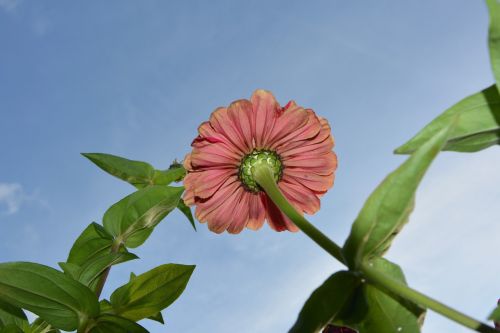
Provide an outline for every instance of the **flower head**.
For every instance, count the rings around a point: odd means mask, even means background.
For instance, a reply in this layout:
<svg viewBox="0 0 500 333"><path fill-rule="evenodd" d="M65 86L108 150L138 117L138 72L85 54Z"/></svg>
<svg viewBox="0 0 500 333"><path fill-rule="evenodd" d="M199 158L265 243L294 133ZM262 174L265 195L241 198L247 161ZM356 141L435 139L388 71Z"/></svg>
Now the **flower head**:
<svg viewBox="0 0 500 333"><path fill-rule="evenodd" d="M209 121L202 123L198 129L199 134L192 144L193 150L184 159L184 166L188 172L184 180L185 190L184 199L187 205L196 205L195 216L201 222L207 222L210 230L219 233L225 230L231 233L239 233L246 227L256 230L260 228L266 219L271 227L277 231L289 230L297 232L297 228L268 197L253 178L252 171L257 165L265 164L270 167L281 191L294 207L301 213L313 214L320 209L320 198L333 184L337 161L336 156L332 151L334 143L327 120L318 116L310 109L304 109L292 101L282 108L269 91L257 90L248 101L244 99L233 102L229 107L216 109L211 115Z"/></svg>

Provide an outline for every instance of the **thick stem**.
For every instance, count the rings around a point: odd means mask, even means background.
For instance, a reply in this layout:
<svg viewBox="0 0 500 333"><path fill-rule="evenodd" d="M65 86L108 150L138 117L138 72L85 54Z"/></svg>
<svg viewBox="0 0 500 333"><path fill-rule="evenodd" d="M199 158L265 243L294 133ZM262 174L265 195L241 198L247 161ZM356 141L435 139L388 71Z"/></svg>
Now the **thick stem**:
<svg viewBox="0 0 500 333"><path fill-rule="evenodd" d="M499 333L496 329L485 324L454 309L417 291L398 281L397 281L377 270L365 261L361 266L362 273L370 283L380 288L400 296L421 306L432 310L464 326L481 333Z"/></svg>
<svg viewBox="0 0 500 333"><path fill-rule="evenodd" d="M378 288L385 290L409 300L427 309L430 309L464 326L482 333L499 333L494 328L457 311L385 275L366 263L361 266L361 274L372 284ZM346 266L346 261L343 255L342 250L338 245L316 228L299 213L296 210L288 201L281 192L274 179L271 169L263 164L253 170L253 174L254 178L257 182L276 205L281 209L284 214L294 222L296 226L300 229L316 243L335 258Z"/></svg>
<svg viewBox="0 0 500 333"><path fill-rule="evenodd" d="M346 261L344 257L340 246L331 240L308 221L291 205L281 192L274 179L272 172L269 167L263 165L254 169L253 175L258 184L262 187L271 199L294 223L294 224L308 236L322 248L343 264L346 265Z"/></svg>
<svg viewBox="0 0 500 333"><path fill-rule="evenodd" d="M103 273L96 286L95 295L99 298L101 294L106 281L108 276L111 269L110 265ZM116 253L118 252L121 245L121 241L116 239L115 240L111 248L111 253Z"/></svg>

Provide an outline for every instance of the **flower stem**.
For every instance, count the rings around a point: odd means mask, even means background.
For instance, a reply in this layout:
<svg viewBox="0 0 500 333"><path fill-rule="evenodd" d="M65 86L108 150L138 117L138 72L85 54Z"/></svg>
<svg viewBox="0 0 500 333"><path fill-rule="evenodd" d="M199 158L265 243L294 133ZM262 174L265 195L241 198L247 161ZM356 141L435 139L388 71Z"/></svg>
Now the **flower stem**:
<svg viewBox="0 0 500 333"><path fill-rule="evenodd" d="M346 265L346 261L343 255L341 247L325 235L301 215L288 201L281 192L274 179L273 174L269 167L265 165L261 165L253 170L253 175L258 184L262 187L271 199L294 223L301 230L317 244L336 259L345 265Z"/></svg>
<svg viewBox="0 0 500 333"><path fill-rule="evenodd" d="M464 326L481 333L498 333L498 331L491 327L452 308L413 289L398 281L397 281L377 270L365 261L360 267L367 280L376 286L413 302L421 306L432 310Z"/></svg>
<svg viewBox="0 0 500 333"><path fill-rule="evenodd" d="M494 333L498 331L493 328L451 308L393 279L364 262L360 267L362 276L379 289L383 289L413 302L427 309L430 309L464 326L481 333ZM316 243L340 262L347 266L342 250L336 243L331 240L308 221L291 205L281 192L274 179L273 174L269 167L265 165L261 165L253 170L253 177L271 199L296 226L300 229Z"/></svg>

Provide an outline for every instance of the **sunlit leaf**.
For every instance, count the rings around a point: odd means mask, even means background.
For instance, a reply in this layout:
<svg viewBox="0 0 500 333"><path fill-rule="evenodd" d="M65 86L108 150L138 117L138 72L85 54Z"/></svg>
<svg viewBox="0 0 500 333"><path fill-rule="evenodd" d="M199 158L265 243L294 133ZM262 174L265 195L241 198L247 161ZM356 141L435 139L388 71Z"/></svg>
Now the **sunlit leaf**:
<svg viewBox="0 0 500 333"><path fill-rule="evenodd" d="M90 259L103 254L109 253L113 242L113 236L109 233L100 225L94 222L85 229L77 239L70 251L67 262L73 264L80 266L84 265Z"/></svg>
<svg viewBox="0 0 500 333"><path fill-rule="evenodd" d="M351 304L349 310L342 312L348 317L343 319L348 322L350 326L362 333L402 332L411 333L419 333L425 316L425 310L410 302L389 293L387 293L368 283L364 283L356 294L355 298ZM372 262L373 267L398 282L406 284L404 276L399 266L388 261L382 258L374 258Z"/></svg>
<svg viewBox="0 0 500 333"><path fill-rule="evenodd" d="M331 276L319 287L315 290L306 302L303 307L294 326L290 329L289 333L314 333L319 332L339 314L344 307L351 299L355 290L360 285L360 279L351 272L344 271L340 271Z"/></svg>
<svg viewBox="0 0 500 333"><path fill-rule="evenodd" d="M155 268L134 278L128 283L114 291L110 299L113 308L115 313L131 320L136 321L153 316L170 305L181 295L184 290L195 267L190 265L166 264Z"/></svg>
<svg viewBox="0 0 500 333"><path fill-rule="evenodd" d="M126 197L108 209L104 216L103 221L104 227L109 233L122 240L127 247L136 247L142 244L149 236L157 224L169 213L177 207L181 195L184 187L152 186L140 190Z"/></svg>
<svg viewBox="0 0 500 333"><path fill-rule="evenodd" d="M389 247L394 237L406 223L413 208L415 192L426 171L446 141L448 134L448 128L444 128L423 145L399 167L385 178L370 196L361 210L352 227L351 232L344 246L343 250L350 267L356 267L365 257L382 255Z"/></svg>
<svg viewBox="0 0 500 333"><path fill-rule="evenodd" d="M490 18L489 36L488 37L489 45L490 59L493 71L494 76L496 80L498 90L500 91L500 1L496 0L486 0L487 5L489 10Z"/></svg>
<svg viewBox="0 0 500 333"><path fill-rule="evenodd" d="M444 128L451 126L453 127L449 134L447 143L443 146L443 150L463 152L475 152L487 148L500 142L500 95L495 85L470 96L462 100L454 105L432 121L410 140L400 147L395 150L395 153L402 154L408 154L413 152L437 134Z"/></svg>
<svg viewBox="0 0 500 333"><path fill-rule="evenodd" d="M148 331L143 327L135 322L119 316L107 314L103 314L96 319L95 325L90 331L90 333L148 333Z"/></svg>
<svg viewBox="0 0 500 333"><path fill-rule="evenodd" d="M177 207L186 217L189 221L194 229L195 230L196 230L196 226L195 223L190 207L187 206L182 199L180 199Z"/></svg>
<svg viewBox="0 0 500 333"><path fill-rule="evenodd" d="M0 328L7 325L12 324L21 327L27 322L27 318L25 314L22 309L6 302L1 300L0 296Z"/></svg>
<svg viewBox="0 0 500 333"><path fill-rule="evenodd" d="M61 272L50 267L34 263L22 262L0 263L0 300L30 311L41 317L54 327L69 331L75 330L84 318L96 316L99 312L99 306L97 298L91 290Z"/></svg>
<svg viewBox="0 0 500 333"><path fill-rule="evenodd" d="M500 321L500 306L498 306L489 316L488 318L489 320Z"/></svg>

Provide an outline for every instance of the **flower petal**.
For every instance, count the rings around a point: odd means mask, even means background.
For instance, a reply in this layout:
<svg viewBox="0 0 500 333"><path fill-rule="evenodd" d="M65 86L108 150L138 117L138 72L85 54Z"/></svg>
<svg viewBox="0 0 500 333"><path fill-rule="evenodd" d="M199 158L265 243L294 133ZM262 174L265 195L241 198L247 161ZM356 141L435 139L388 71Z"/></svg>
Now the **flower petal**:
<svg viewBox="0 0 500 333"><path fill-rule="evenodd" d="M278 185L281 190L285 196L291 203L300 212L304 212L308 214L313 214L319 210L320 206L320 201L316 194L306 187L296 183L281 181Z"/></svg>
<svg viewBox="0 0 500 333"><path fill-rule="evenodd" d="M214 194L214 195L207 200L198 200L196 203L195 217L201 222L205 222L214 214L220 209L221 205L229 199L236 191L241 185L240 181L234 176L230 176L226 181Z"/></svg>
<svg viewBox="0 0 500 333"><path fill-rule="evenodd" d="M266 214L265 213L265 208L262 202L262 196L266 195L262 193L257 194L250 195L249 204L249 219L247 225L248 229L256 230L260 229L264 223Z"/></svg>
<svg viewBox="0 0 500 333"><path fill-rule="evenodd" d="M254 195L248 192L243 189L239 190L241 194L239 201L232 211L232 221L227 230L230 234L238 234L244 229L248 222L249 216L249 199Z"/></svg>
<svg viewBox="0 0 500 333"><path fill-rule="evenodd" d="M312 172L298 171L297 168L288 168L284 170L283 181L292 182L298 183L304 186L317 193L321 193L325 192L333 186L334 180L334 173L327 175L319 175Z"/></svg>
<svg viewBox="0 0 500 333"><path fill-rule="evenodd" d="M228 110L225 108L218 108L211 114L210 119L210 123L213 128L219 133L223 134L239 151L243 154L249 153L249 147L247 147L245 142L239 132L238 125L234 123L232 119L228 116Z"/></svg>
<svg viewBox="0 0 500 333"><path fill-rule="evenodd" d="M251 97L251 101L253 108L255 128L255 148L260 149L267 148L268 138L274 126L275 120L277 116L277 112L280 108L280 107L273 95L269 92L264 90L256 90Z"/></svg>
<svg viewBox="0 0 500 333"><path fill-rule="evenodd" d="M202 199L206 199L210 197L225 183L228 178L232 176L236 176L236 171L232 169L209 169L197 172L190 173L190 175L194 174L197 176L192 182L190 186L193 190L194 196Z"/></svg>
<svg viewBox="0 0 500 333"><path fill-rule="evenodd" d="M276 231L283 231L288 230L293 232L297 232L299 230L292 221L281 212L281 211L272 201L267 195L263 196L263 203L266 209L266 217L271 228Z"/></svg>
<svg viewBox="0 0 500 333"><path fill-rule="evenodd" d="M240 217L235 216L234 208L238 207L242 208L241 203L242 197L245 191L242 187L238 187L234 193L226 198L226 200L222 203L213 216L210 217L207 222L209 230L217 233L221 233L227 229L235 220L235 217L239 219L236 222L238 222Z"/></svg>
<svg viewBox="0 0 500 333"><path fill-rule="evenodd" d="M309 115L306 110L296 105L295 102L292 101L287 104L287 108L280 112L276 118L274 126L271 131L268 140L266 144L272 147L274 143L285 137L306 125L309 119Z"/></svg>

